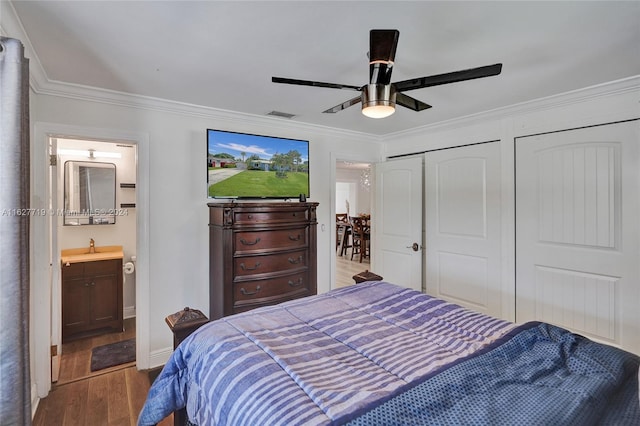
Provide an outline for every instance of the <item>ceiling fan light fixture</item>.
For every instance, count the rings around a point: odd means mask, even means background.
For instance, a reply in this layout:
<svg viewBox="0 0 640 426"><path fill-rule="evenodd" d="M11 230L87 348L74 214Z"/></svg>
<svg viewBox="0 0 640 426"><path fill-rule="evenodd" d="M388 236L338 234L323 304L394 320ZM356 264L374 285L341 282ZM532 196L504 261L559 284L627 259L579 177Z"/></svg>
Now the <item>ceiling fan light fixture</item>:
<svg viewBox="0 0 640 426"><path fill-rule="evenodd" d="M388 117L394 113L396 104L417 112L433 107L404 93L407 91L499 75L503 67L501 63L446 73L410 79L402 81L391 82L391 77L399 35L399 30L372 29L370 33L369 66L369 83L363 86L359 86L277 77L272 77L273 83L281 83L315 87L360 91L359 95L323 111L323 113L336 113L361 102L363 115L376 119Z"/></svg>
<svg viewBox="0 0 640 426"><path fill-rule="evenodd" d="M378 119L387 117L391 115L395 112L396 98L396 91L392 85L373 84L364 85L362 92L362 112L365 116Z"/></svg>

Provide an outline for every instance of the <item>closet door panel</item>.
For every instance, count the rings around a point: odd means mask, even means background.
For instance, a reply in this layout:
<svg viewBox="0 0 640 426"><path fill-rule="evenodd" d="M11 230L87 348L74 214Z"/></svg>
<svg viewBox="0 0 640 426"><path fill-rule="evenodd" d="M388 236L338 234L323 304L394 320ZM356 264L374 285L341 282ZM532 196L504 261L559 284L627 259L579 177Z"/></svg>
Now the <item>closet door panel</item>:
<svg viewBox="0 0 640 426"><path fill-rule="evenodd" d="M500 194L501 190L500 171L500 149L498 141L425 153L426 266L427 293L493 316L502 317L501 265Z"/></svg>
<svg viewBox="0 0 640 426"><path fill-rule="evenodd" d="M638 120L516 139L516 317L518 322L539 320L553 323L598 340L640 353L640 332L638 328L639 274L638 260L640 211L638 205L640 191L639 154L640 128Z"/></svg>

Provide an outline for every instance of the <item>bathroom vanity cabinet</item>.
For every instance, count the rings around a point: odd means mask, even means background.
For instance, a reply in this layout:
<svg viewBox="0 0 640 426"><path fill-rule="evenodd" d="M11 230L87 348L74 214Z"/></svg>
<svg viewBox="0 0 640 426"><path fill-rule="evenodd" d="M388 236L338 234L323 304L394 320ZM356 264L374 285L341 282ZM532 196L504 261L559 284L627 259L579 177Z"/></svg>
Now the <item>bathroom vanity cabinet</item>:
<svg viewBox="0 0 640 426"><path fill-rule="evenodd" d="M63 342L83 337L123 330L123 264L122 258L114 259L77 262L76 263L62 262L62 328Z"/></svg>
<svg viewBox="0 0 640 426"><path fill-rule="evenodd" d="M250 203L209 203L210 261L210 320L268 305L316 294L317 285L316 209L318 202L272 202Z"/></svg>

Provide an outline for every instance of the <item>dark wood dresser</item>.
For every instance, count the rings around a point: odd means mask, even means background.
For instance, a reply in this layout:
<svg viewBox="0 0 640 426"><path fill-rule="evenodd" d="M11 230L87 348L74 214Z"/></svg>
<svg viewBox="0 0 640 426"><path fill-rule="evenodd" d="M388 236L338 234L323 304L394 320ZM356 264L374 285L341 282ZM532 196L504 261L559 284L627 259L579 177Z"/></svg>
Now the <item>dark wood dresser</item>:
<svg viewBox="0 0 640 426"><path fill-rule="evenodd" d="M247 203L209 203L210 255L210 319L214 320L229 315L272 304L317 294L317 282L316 209L318 202L251 202Z"/></svg>

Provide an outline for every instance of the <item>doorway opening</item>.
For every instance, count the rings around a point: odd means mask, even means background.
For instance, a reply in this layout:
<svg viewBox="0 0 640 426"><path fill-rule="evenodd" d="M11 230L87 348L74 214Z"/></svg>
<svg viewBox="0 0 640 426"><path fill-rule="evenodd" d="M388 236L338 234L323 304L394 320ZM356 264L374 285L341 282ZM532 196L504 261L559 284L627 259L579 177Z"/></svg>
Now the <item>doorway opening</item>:
<svg viewBox="0 0 640 426"><path fill-rule="evenodd" d="M372 188L372 164L367 162L346 160L336 160L335 199L336 228L335 237L335 254L336 264L334 281L336 288L347 286L354 283L353 276L365 270L370 268L370 247L368 238L371 234L360 236L353 226L353 218L366 217L371 218L372 211L372 198L371 194ZM342 224L342 220L346 220L346 224ZM343 214L346 219L341 219Z"/></svg>
<svg viewBox="0 0 640 426"><path fill-rule="evenodd" d="M49 209L51 252L51 344L52 348L51 381L59 385L101 373L107 370L92 371L92 351L97 347L133 339L133 360L109 368L114 369L129 367L135 363L136 312L136 268L137 252L136 181L138 174L138 144L125 141L101 140L52 136L48 138L50 159L49 178ZM100 276L100 281L84 277L76 281L73 288L69 286L70 281L63 281L63 273L62 256L70 251L86 249L89 253L120 249L122 264L116 261L111 280ZM94 168L114 170L111 180L104 178L104 174L83 173ZM86 280L89 288L79 291ZM107 260L98 260L103 268ZM79 305L84 306L80 311L73 308ZM105 322L105 315L112 318Z"/></svg>

